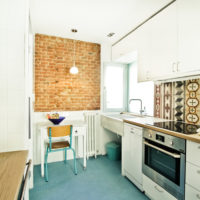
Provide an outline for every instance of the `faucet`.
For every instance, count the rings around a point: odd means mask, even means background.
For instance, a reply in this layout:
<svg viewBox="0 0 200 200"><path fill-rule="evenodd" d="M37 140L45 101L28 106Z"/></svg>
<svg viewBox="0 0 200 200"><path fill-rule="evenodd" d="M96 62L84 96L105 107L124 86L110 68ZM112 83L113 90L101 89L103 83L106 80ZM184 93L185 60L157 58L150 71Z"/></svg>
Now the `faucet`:
<svg viewBox="0 0 200 200"><path fill-rule="evenodd" d="M144 111L142 108L142 100L140 99L130 99L129 102L130 105L131 101L139 101L140 103L140 114L141 116Z"/></svg>

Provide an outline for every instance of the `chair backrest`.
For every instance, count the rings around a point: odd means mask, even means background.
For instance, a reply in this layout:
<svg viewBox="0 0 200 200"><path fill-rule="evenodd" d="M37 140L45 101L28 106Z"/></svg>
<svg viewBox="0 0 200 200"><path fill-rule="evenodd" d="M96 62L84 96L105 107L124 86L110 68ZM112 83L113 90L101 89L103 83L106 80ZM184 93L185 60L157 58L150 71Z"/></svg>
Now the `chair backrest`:
<svg viewBox="0 0 200 200"><path fill-rule="evenodd" d="M63 126L59 126L55 127L57 126L52 127L48 127L48 136L51 137L58 137L71 136L72 130L72 125L67 125Z"/></svg>

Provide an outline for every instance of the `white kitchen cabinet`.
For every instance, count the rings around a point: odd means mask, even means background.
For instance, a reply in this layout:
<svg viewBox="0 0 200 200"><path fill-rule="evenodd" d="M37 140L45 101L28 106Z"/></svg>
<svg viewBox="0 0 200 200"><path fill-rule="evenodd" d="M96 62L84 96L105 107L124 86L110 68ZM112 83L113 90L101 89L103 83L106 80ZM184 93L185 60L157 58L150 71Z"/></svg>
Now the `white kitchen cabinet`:
<svg viewBox="0 0 200 200"><path fill-rule="evenodd" d="M199 57L200 47L200 1L198 0L179 0L177 1L178 5L178 51L179 52L178 57L178 63L179 61L178 70L181 72L188 72L200 70L200 61Z"/></svg>
<svg viewBox="0 0 200 200"><path fill-rule="evenodd" d="M178 4L174 3L140 27L140 35L138 43L138 81L141 82L145 81L156 80L176 75L177 71L176 63L177 59L177 22L176 17L177 5Z"/></svg>
<svg viewBox="0 0 200 200"><path fill-rule="evenodd" d="M131 52L137 51L137 31L129 35L125 38L116 44L112 47L112 61L117 61L118 59Z"/></svg>
<svg viewBox="0 0 200 200"><path fill-rule="evenodd" d="M199 74L200 70L200 61L199 57L200 47L200 20L198 20L200 17L200 0L178 0L173 3L155 16L129 35L112 47L112 52L113 60L133 51L137 51L138 55L138 81L162 80L186 76Z"/></svg>
<svg viewBox="0 0 200 200"><path fill-rule="evenodd" d="M0 127L0 137L2 138L0 144L3 143L4 145L0 146L0 151L12 151L16 150L27 149L28 133L28 105L27 88L28 82L26 82L27 64L27 59L26 55L28 51L26 40L28 25L29 14L28 1L24 0L16 1L8 0L1 3L0 12L0 26L3 33L0 40L0 78L4 77L3 78L3 83L0 89L0 93L3 93L4 96L3 101L0 106L0 111L1 109L3 114L0 117L0 121L4 121L3 122Z"/></svg>
<svg viewBox="0 0 200 200"><path fill-rule="evenodd" d="M138 51L138 56L137 60L138 66L138 80L139 82L148 81L151 79L150 60L151 58L150 52L151 52L150 46L151 42L150 33L150 28L151 28L149 23L146 23L138 29L138 43L137 47Z"/></svg>
<svg viewBox="0 0 200 200"><path fill-rule="evenodd" d="M186 158L186 187L185 196L185 200L198 199L200 199L200 156L199 158L200 150L200 144L191 141L187 141Z"/></svg>
<svg viewBox="0 0 200 200"><path fill-rule="evenodd" d="M165 190L157 184L147 177L148 176L143 175L143 188L145 192L146 195L152 200L178 200L175 197L170 194Z"/></svg>
<svg viewBox="0 0 200 200"><path fill-rule="evenodd" d="M195 142L189 141L187 141L186 155L187 155L186 157L186 161L194 164L198 166L200 166L200 144Z"/></svg>
<svg viewBox="0 0 200 200"><path fill-rule="evenodd" d="M150 48L149 52L150 56L150 63L149 67L150 75L151 80L158 79L165 77L171 76L174 73L176 73L177 50L177 22L176 17L177 9L177 5L178 4L174 3L168 7L149 21L150 33Z"/></svg>
<svg viewBox="0 0 200 200"><path fill-rule="evenodd" d="M185 200L199 200L200 198L200 191L198 191L189 185L186 184L185 191L186 189L185 196Z"/></svg>
<svg viewBox="0 0 200 200"><path fill-rule="evenodd" d="M200 193L200 166L197 166L188 162L187 161L186 168L186 183L192 186L198 190L199 190Z"/></svg>
<svg viewBox="0 0 200 200"><path fill-rule="evenodd" d="M122 174L128 177L139 189L143 191L142 182L142 131L143 129L139 127L125 123L124 126L124 135L122 138Z"/></svg>
<svg viewBox="0 0 200 200"><path fill-rule="evenodd" d="M0 11L0 27L1 31L0 48L0 78L2 83L0 87L0 96L1 102L0 109L2 113L0 116L0 135L1 139L0 144L0 152L9 151L13 151L25 149L29 149L29 150L33 147L27 145L31 144L29 137L28 104L28 86L32 80L27 78L28 70L28 47L29 19L29 1L23 0L8 0L1 2ZM29 152L29 157L33 158L30 150ZM28 191L26 195L25 199L28 199ZM27 186L27 191L28 189L29 182Z"/></svg>

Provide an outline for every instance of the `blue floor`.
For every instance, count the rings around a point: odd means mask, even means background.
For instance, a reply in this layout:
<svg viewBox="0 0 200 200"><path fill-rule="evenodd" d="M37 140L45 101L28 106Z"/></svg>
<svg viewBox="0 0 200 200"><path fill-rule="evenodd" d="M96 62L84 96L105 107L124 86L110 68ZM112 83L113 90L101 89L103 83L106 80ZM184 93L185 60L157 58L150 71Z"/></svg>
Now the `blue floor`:
<svg viewBox="0 0 200 200"><path fill-rule="evenodd" d="M82 160L78 160L77 164L78 166L78 175L74 175L73 170L73 162L69 161L65 164L61 162L52 163L48 164L49 170L49 182L45 182L43 178L41 178L40 173L40 165L34 166L34 189L30 190L30 200L95 200L147 200L148 198L142 193L126 178L121 175L121 161L110 161L106 156L101 156L96 159L90 158L87 162L87 169L83 171L82 164Z"/></svg>

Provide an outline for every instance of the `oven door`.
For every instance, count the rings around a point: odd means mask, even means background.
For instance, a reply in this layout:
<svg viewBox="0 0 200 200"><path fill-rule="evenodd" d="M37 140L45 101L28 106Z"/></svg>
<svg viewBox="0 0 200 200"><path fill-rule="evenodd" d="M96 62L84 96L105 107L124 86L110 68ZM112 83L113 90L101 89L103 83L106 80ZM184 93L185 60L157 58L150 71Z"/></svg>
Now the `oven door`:
<svg viewBox="0 0 200 200"><path fill-rule="evenodd" d="M143 143L143 173L170 193L178 199L182 200L184 197L185 173L185 155L170 148L164 146L155 142L150 141L144 138Z"/></svg>

